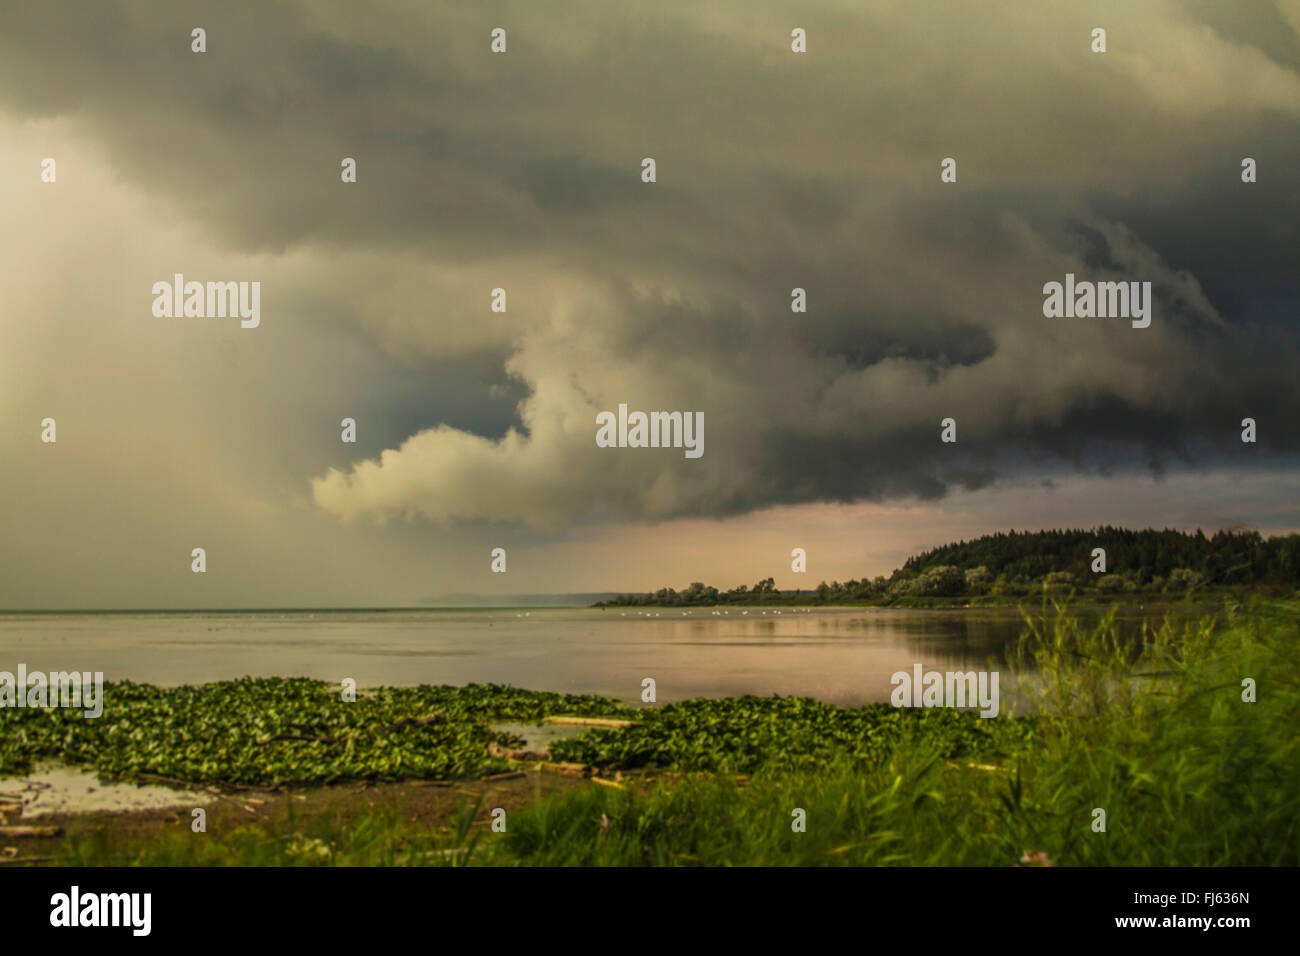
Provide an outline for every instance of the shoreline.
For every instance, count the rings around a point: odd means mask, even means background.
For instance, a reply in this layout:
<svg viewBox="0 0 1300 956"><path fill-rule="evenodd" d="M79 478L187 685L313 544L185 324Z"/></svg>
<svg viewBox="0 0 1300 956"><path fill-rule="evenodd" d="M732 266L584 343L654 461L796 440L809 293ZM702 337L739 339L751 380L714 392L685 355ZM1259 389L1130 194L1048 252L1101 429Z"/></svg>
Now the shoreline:
<svg viewBox="0 0 1300 956"><path fill-rule="evenodd" d="M0 618L31 616L119 615L124 616L248 615L280 614L295 615L454 613L532 612L625 609L643 607L710 610L762 608L837 609L961 609L1037 607L1059 605L1063 607L1170 605L1212 605L1228 600L1284 601L1297 599L1300 593L1248 588L1198 589L1188 594L1155 591L1112 594L1100 591L1031 593L1012 595L971 594L942 597L915 596L855 602L818 602L811 593L789 594L779 598L754 601L684 603L667 601L608 601L591 604L517 604L300 607L220 608L108 608L74 609L26 608L0 609Z"/></svg>

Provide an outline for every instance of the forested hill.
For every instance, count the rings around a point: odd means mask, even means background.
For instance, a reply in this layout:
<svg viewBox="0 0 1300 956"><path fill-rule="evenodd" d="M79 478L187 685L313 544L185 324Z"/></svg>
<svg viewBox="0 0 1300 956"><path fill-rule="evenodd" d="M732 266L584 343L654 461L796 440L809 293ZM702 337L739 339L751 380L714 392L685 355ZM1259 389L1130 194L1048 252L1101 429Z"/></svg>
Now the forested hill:
<svg viewBox="0 0 1300 956"><path fill-rule="evenodd" d="M726 604L865 603L908 603L960 597L993 601L1049 591L1107 598L1129 594L1182 596L1226 589L1250 589L1287 594L1300 588L1300 535L1265 538L1256 532L1219 532L1209 537L1199 530L1192 534L1171 530L1130 530L1106 527L1097 529L999 533L939 547L913 557L888 577L819 583L815 588L787 591L777 590L773 578L725 591L696 582L683 592L667 587L651 593L622 595L600 605L619 606L680 606Z"/></svg>
<svg viewBox="0 0 1300 956"><path fill-rule="evenodd" d="M1107 572L1136 572L1145 581L1167 577L1180 567L1202 575L1208 585L1249 585L1262 582L1300 584L1300 534L1265 539L1257 532L1219 532L1209 538L1199 530L1193 534L1170 530L1135 530L1107 527L1092 530L1064 530L999 533L936 548L908 559L902 569L922 573L939 566L954 566L964 570L985 567L993 578L1002 575L1031 581L1057 571L1081 576L1091 574L1093 548L1105 549Z"/></svg>

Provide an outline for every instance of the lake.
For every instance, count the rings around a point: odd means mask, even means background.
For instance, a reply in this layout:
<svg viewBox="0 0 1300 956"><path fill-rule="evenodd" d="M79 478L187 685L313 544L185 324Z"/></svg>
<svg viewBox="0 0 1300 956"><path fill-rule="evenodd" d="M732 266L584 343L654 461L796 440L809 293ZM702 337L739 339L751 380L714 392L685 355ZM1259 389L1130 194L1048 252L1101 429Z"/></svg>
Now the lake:
<svg viewBox="0 0 1300 956"><path fill-rule="evenodd" d="M0 671L14 672L21 662L31 671L102 671L106 681L128 680L171 686L251 676L311 677L333 682L352 677L361 688L383 685L505 683L533 690L602 694L639 704L643 677L655 678L659 703L699 696L799 694L846 706L889 700L891 674L921 664L925 670L1001 670L1003 696L1013 691L1011 675L999 657L1024 629L1016 609L921 610L858 608L804 609L725 609L537 609L0 614ZM1123 626L1134 629L1168 610L1180 617L1205 610L1181 604L1173 609L1149 605L1122 609ZM1099 617L1104 608L1080 608L1082 617Z"/></svg>

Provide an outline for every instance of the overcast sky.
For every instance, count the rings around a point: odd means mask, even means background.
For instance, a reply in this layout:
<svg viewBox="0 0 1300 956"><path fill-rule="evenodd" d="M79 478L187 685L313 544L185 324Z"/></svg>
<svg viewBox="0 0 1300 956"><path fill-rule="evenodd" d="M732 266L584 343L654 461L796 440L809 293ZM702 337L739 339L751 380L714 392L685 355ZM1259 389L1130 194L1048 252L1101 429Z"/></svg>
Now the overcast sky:
<svg viewBox="0 0 1300 956"><path fill-rule="evenodd" d="M702 580L726 587L773 575L784 588L887 572L918 549L1001 529L1102 525L1300 530L1300 3L1282 1L1109 3L691 2L277 3L85 3L16 5L0 31L0 332L0 608L408 605L442 594L650 589ZM1043 317L1043 285L1072 272L1080 279L1152 282L1153 322ZM594 417L618 407L704 412L704 451L597 448ZM154 316L152 286L178 272L195 281L260 281L262 322ZM808 574L790 573L791 548L808 550ZM491 548L507 548L508 573L490 573ZM1241 443L1242 418L1258 420L1258 443ZM190 573L192 548L206 548L208 572ZM507 29L507 53L489 51L492 28ZM807 289L807 314L791 313L792 288ZM342 418L357 419L357 444L340 441ZM939 441L944 417L957 419L957 444ZM1090 52L1092 28L1107 29L1107 53ZM357 183L340 182L342 158L357 159ZM1258 183L1241 182L1242 158L1258 161ZM957 159L957 183L939 181L944 157ZM507 289L507 313L489 311L494 287ZM807 30L807 54L790 51L793 28ZM57 443L41 443L43 418L57 420ZM206 29L207 53L191 52L192 28ZM642 158L656 159L657 183L642 183ZM57 182L41 182L43 158L57 160Z"/></svg>

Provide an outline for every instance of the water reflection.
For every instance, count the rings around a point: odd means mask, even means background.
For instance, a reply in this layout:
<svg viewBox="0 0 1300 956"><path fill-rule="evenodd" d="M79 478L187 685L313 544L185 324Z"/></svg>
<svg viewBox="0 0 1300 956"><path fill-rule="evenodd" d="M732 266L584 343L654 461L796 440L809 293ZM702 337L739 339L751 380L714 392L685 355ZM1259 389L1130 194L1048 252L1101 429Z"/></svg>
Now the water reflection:
<svg viewBox="0 0 1300 956"><path fill-rule="evenodd" d="M104 671L105 678L175 685L251 676L307 676L334 682L353 677L361 687L382 685L502 683L539 690L603 694L639 704L642 678L654 677L660 702L699 696L801 694L848 706L889 699L891 674L920 664L927 670L1000 669L1004 696L1015 693L1005 656L1025 627L1020 613L1012 608L924 611L868 608L718 612L706 608L634 610L461 610L146 614L0 615L0 669ZM1126 608L1119 617L1130 633L1168 611L1182 617L1204 609L1183 606ZM1095 621L1106 609L1085 607L1079 613Z"/></svg>

